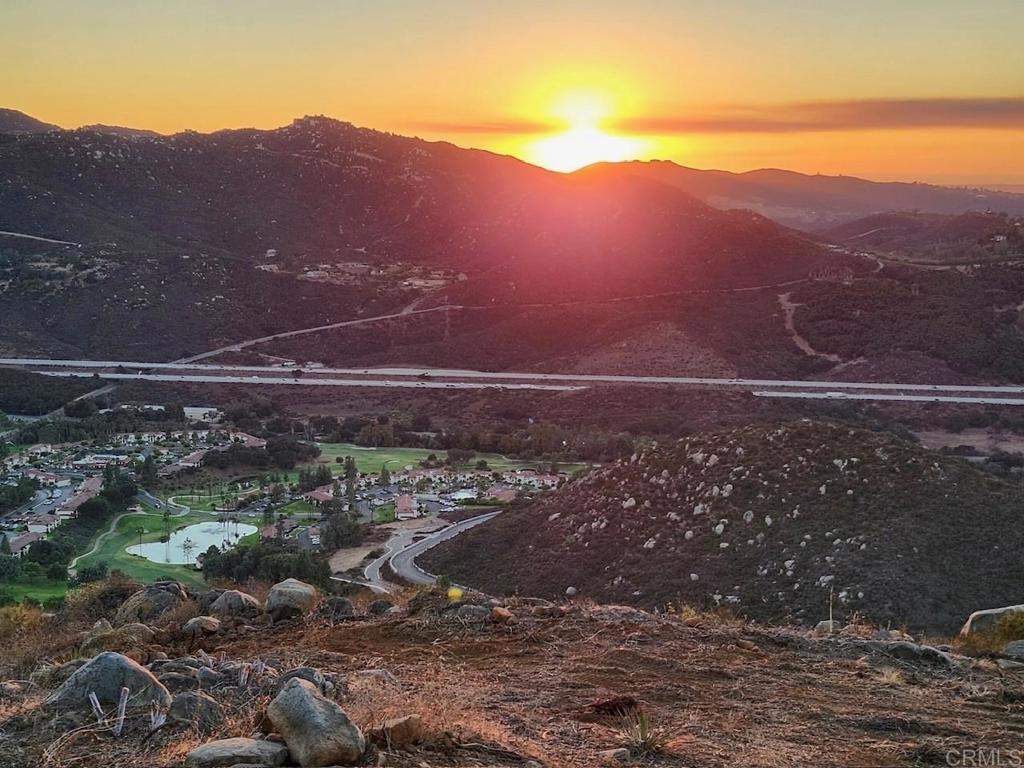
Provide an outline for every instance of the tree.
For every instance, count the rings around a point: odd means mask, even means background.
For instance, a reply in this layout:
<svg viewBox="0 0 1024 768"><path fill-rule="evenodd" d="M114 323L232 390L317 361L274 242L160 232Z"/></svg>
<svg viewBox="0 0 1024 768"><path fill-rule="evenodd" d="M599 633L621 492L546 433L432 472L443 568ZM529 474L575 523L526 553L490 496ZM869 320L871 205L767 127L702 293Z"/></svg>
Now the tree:
<svg viewBox="0 0 1024 768"><path fill-rule="evenodd" d="M325 549L332 550L344 547L358 546L362 541L362 528L355 515L342 511L335 511L329 514L321 533L321 543Z"/></svg>
<svg viewBox="0 0 1024 768"><path fill-rule="evenodd" d="M4 554L0 556L0 582L7 582L14 581L18 576L20 572L20 564L19 559L9 554Z"/></svg>
<svg viewBox="0 0 1024 768"><path fill-rule="evenodd" d="M391 485L391 475L385 464L381 469L379 479L379 485L382 487L387 487Z"/></svg>
<svg viewBox="0 0 1024 768"><path fill-rule="evenodd" d="M140 475L142 483L147 486L153 486L157 481L158 477L156 463L152 454L148 454L143 463Z"/></svg>

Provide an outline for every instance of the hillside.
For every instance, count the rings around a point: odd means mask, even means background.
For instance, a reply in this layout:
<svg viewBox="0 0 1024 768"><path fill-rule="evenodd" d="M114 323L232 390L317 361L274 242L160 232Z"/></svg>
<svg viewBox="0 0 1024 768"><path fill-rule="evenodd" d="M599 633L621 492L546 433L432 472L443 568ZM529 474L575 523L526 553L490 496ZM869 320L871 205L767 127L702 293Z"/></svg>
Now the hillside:
<svg viewBox="0 0 1024 768"><path fill-rule="evenodd" d="M603 168L618 173L644 177L675 186L717 207L750 209L789 226L814 231L872 214L894 210L917 210L930 213L957 214L973 211L994 210L1024 216L1024 194L993 190L945 187L920 183L880 182L845 176L810 175L778 169L762 169L741 173L690 168L667 161L635 161L618 164L602 164Z"/></svg>
<svg viewBox="0 0 1024 768"><path fill-rule="evenodd" d="M1017 602L1024 567L1014 555L1024 543L1017 521L1021 492L962 461L941 456L892 437L836 425L803 421L776 427L750 427L719 434L698 435L584 476L524 509L509 512L432 550L422 561L426 569L495 593L555 597L572 587L582 596L649 607L680 603L705 607L719 605L761 620L815 622L828 617L830 595L839 619L861 614L884 624L950 632L974 609Z"/></svg>
<svg viewBox="0 0 1024 768"><path fill-rule="evenodd" d="M0 108L0 133L20 134L25 133L41 133L60 130L59 126L46 123L19 111L11 109Z"/></svg>
<svg viewBox="0 0 1024 768"><path fill-rule="evenodd" d="M866 267L751 212L717 210L670 186L632 177L596 179L552 173L508 157L369 130L326 118L306 117L276 131L240 130L162 136L113 134L84 130L0 136L0 231L64 241L63 245L8 235L0 236L0 321L16 331L3 341L20 351L126 355L173 359L186 351L249 336L247 326L266 333L398 309L426 293L472 305L529 304L614 298L672 291L736 289L801 279L820 266Z"/></svg>
<svg viewBox="0 0 1024 768"><path fill-rule="evenodd" d="M720 768L816 765L900 767L942 764L977 744L1014 755L1020 738L1021 664L1011 659L981 659L890 637L865 625L849 627L838 637L819 638L792 628L769 628L724 620L713 615L654 615L624 606L595 606L585 601L490 600L475 593L453 602L438 593L403 594L393 604L324 595L287 613L269 610L276 587L250 596L216 590L186 591L170 582L135 593L137 586L113 579L81 589L53 616L20 606L0 609L0 748L5 768L107 765L118 768L356 765L401 768L584 768L612 765ZM115 711L122 684L131 691L122 728L115 729ZM87 694L94 692L106 716L97 722Z"/></svg>
<svg viewBox="0 0 1024 768"><path fill-rule="evenodd" d="M1015 258L1024 254L1024 238L1021 219L1004 214L973 212L955 215L929 214L914 212L888 212L851 221L825 231L823 236L858 248L889 252L901 252L925 256L954 258L960 260L995 258Z"/></svg>

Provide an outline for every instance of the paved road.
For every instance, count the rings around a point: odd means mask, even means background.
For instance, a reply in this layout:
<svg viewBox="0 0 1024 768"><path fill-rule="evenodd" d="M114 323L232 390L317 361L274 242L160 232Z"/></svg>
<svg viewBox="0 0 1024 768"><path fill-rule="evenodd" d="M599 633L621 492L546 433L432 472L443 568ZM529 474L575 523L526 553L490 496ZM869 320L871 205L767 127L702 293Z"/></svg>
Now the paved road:
<svg viewBox="0 0 1024 768"><path fill-rule="evenodd" d="M306 378L259 376L217 376L205 374L155 374L103 373L104 379L221 384L242 384L266 386L317 386L432 389L453 389L472 390L497 388L502 389L564 391L580 390L586 387L568 385L490 382L460 382L425 380L361 379ZM72 371L44 371L42 375L57 377L88 378L93 373Z"/></svg>
<svg viewBox="0 0 1024 768"><path fill-rule="evenodd" d="M73 242L22 233L7 231L0 231L0 235L20 238L55 244L69 245L77 247L81 247L81 244Z"/></svg>
<svg viewBox="0 0 1024 768"><path fill-rule="evenodd" d="M492 519L502 511L496 510L454 524L442 530L432 534L394 553L389 560L392 570L401 578L412 583L431 585L436 582L436 577L428 573L418 566L415 561L417 557L438 544Z"/></svg>
<svg viewBox="0 0 1024 768"><path fill-rule="evenodd" d="M1013 406L1024 406L1024 398L978 397L942 395L909 395L878 393L832 392L753 391L753 395L758 397L804 399L837 400L859 400L882 401L956 403L1004 405Z"/></svg>
<svg viewBox="0 0 1024 768"><path fill-rule="evenodd" d="M810 380L787 380L732 378L489 371L443 368L385 367L377 368L349 368L305 367L301 377L287 376L290 369L268 366L230 366L222 365L83 360L59 360L32 358L0 358L0 365L32 368L105 369L121 367L131 370L174 370L223 372L220 376L210 373L161 374L145 373L102 373L103 378L298 385L439 388L478 388L482 386L501 386L507 388L556 388L577 389L589 384L627 385L631 384L724 387L747 389L854 390L897 393L898 397L858 398L916 400L903 392L970 393L1000 395L1024 395L1024 386L968 385ZM94 373L85 371L44 371L53 375L87 377ZM335 375L369 378L326 379ZM480 381L507 383L484 385L472 383ZM250 372L249 376L233 375Z"/></svg>

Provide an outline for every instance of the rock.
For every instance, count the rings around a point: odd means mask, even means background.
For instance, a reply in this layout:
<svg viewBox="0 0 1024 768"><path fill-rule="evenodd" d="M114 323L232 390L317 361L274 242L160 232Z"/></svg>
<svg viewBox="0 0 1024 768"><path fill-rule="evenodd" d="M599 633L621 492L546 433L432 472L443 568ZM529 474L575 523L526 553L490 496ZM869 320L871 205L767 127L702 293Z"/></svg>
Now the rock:
<svg viewBox="0 0 1024 768"><path fill-rule="evenodd" d="M6 681L4 682L0 682L0 701L4 698L10 698L18 696L23 692L23 687L18 681Z"/></svg>
<svg viewBox="0 0 1024 768"><path fill-rule="evenodd" d="M991 628L1004 615L1024 612L1024 604L976 611L971 614L959 632L960 636L966 636L973 632L984 631Z"/></svg>
<svg viewBox="0 0 1024 768"><path fill-rule="evenodd" d="M388 612L394 606L390 601L383 599L373 600L366 608L368 615L382 615Z"/></svg>
<svg viewBox="0 0 1024 768"><path fill-rule="evenodd" d="M313 684L322 693L326 693L328 686L328 682L324 675L317 668L306 666L301 666L289 670L283 673L279 679L277 687L278 691L282 690L289 680L296 678L305 680ZM333 688L333 684L329 687Z"/></svg>
<svg viewBox="0 0 1024 768"><path fill-rule="evenodd" d="M122 625L128 623L140 622L151 623L157 620L186 601L188 597L187 593L181 585L175 582L158 582L152 585L147 586L130 596L121 606L116 615L115 624Z"/></svg>
<svg viewBox="0 0 1024 768"><path fill-rule="evenodd" d="M197 671L197 677L199 682L200 688L208 690L220 685L223 681L223 675L219 672L210 668L205 667Z"/></svg>
<svg viewBox="0 0 1024 768"><path fill-rule="evenodd" d="M90 656L102 651L113 651L126 652L152 642L155 636L155 631L150 627L142 623L132 622L116 628L111 628L109 622L100 620L88 633L80 646L80 651Z"/></svg>
<svg viewBox="0 0 1024 768"><path fill-rule="evenodd" d="M195 617L185 623L181 630L181 634L188 637L196 637L218 633L221 627L221 623L219 619L211 616L204 615Z"/></svg>
<svg viewBox="0 0 1024 768"><path fill-rule="evenodd" d="M1001 655L1006 658L1016 661L1024 662L1024 640L1016 640L1008 643L1001 648Z"/></svg>
<svg viewBox="0 0 1024 768"><path fill-rule="evenodd" d="M224 618L249 618L254 617L262 611L259 601L249 594L236 590L227 590L220 594L210 607L210 613L217 617Z"/></svg>
<svg viewBox="0 0 1024 768"><path fill-rule="evenodd" d="M276 621L306 615L315 609L318 599L318 594L316 588L309 584L293 578L289 578L284 581L274 585L268 592L265 609Z"/></svg>
<svg viewBox="0 0 1024 768"><path fill-rule="evenodd" d="M949 655L931 646L917 644L907 641L863 641L861 645L870 650L883 653L897 659L910 662L916 662L948 666L952 666L952 660Z"/></svg>
<svg viewBox="0 0 1024 768"><path fill-rule="evenodd" d="M223 721L223 712L219 703L207 694L196 691L191 691L177 694L171 702L167 716L169 721L182 724L194 725L203 733L207 733L220 725Z"/></svg>
<svg viewBox="0 0 1024 768"><path fill-rule="evenodd" d="M455 617L464 621L479 622L490 620L492 610L486 606L467 604L459 605L455 612Z"/></svg>
<svg viewBox="0 0 1024 768"><path fill-rule="evenodd" d="M246 764L265 766L283 766L288 758L289 750L284 744L248 738L230 738L204 744L194 749L186 755L185 764L186 768L218 768Z"/></svg>
<svg viewBox="0 0 1024 768"><path fill-rule="evenodd" d="M840 622L833 620L826 620L818 622L813 631L813 632L816 637L823 637L836 634L840 631L842 626Z"/></svg>
<svg viewBox="0 0 1024 768"><path fill-rule="evenodd" d="M31 674L30 679L32 682L45 687L52 687L57 686L63 683L78 669L85 665L89 661L86 658L72 660L60 665L45 665L36 670Z"/></svg>
<svg viewBox="0 0 1024 768"><path fill-rule="evenodd" d="M508 609L501 606L495 606L491 608L490 615L491 620L497 623L514 623L516 616Z"/></svg>
<svg viewBox="0 0 1024 768"><path fill-rule="evenodd" d="M578 589L573 586L568 586L565 591L566 596L571 597L575 597L578 593Z"/></svg>
<svg viewBox="0 0 1024 768"><path fill-rule="evenodd" d="M598 753L598 757L601 762L606 764L613 763L620 763L628 761L630 757L630 751L626 748L615 748L602 751Z"/></svg>
<svg viewBox="0 0 1024 768"><path fill-rule="evenodd" d="M369 739L375 744L387 750L397 749L402 750L406 749L422 739L424 733L424 729L421 717L415 713L406 716L389 720L379 727L370 732Z"/></svg>
<svg viewBox="0 0 1024 768"><path fill-rule="evenodd" d="M331 596L321 605L321 612L328 618L333 621L341 620L355 616L355 609L350 599L338 596Z"/></svg>
<svg viewBox="0 0 1024 768"><path fill-rule="evenodd" d="M365 748L365 740L360 730L337 704L321 695L314 684L299 678L291 678L267 709L267 718L286 741L292 760L303 766L328 766L338 764L352 764L360 758Z"/></svg>
<svg viewBox="0 0 1024 768"><path fill-rule="evenodd" d="M1007 672L1011 672L1015 673L1024 672L1024 662L1015 661L1001 658L996 660L997 669Z"/></svg>
<svg viewBox="0 0 1024 768"><path fill-rule="evenodd" d="M210 613L213 604L220 596L226 590L218 588L214 588L200 593L196 599L200 614L205 615Z"/></svg>
<svg viewBox="0 0 1024 768"><path fill-rule="evenodd" d="M129 703L130 708L146 707L154 703L163 708L169 707L171 696L167 689L151 672L125 656L114 652L102 652L74 672L46 702L47 706L57 709L90 709L88 695L94 691L101 704L118 704L122 687L127 687L131 692Z"/></svg>
<svg viewBox="0 0 1024 768"><path fill-rule="evenodd" d="M178 693L186 691L193 691L199 688L200 684L196 674L186 674L175 672L169 672L159 676L159 680L171 693Z"/></svg>

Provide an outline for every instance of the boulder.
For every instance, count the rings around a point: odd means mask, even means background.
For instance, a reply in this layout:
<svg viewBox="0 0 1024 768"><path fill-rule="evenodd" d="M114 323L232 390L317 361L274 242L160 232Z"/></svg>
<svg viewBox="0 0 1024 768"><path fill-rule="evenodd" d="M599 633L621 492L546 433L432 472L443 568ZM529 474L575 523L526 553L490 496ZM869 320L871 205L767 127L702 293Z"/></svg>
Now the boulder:
<svg viewBox="0 0 1024 768"><path fill-rule="evenodd" d="M102 651L115 651L126 652L139 646L153 642L156 632L150 627L142 623L132 622L116 628L111 628L109 622L100 620L86 635L80 646L80 651L91 656Z"/></svg>
<svg viewBox="0 0 1024 768"><path fill-rule="evenodd" d="M257 615L262 611L259 601L249 594L236 590L227 590L220 594L211 606L210 611L214 616L222 618L250 618Z"/></svg>
<svg viewBox="0 0 1024 768"><path fill-rule="evenodd" d="M198 671L197 676L200 684L200 688L208 690L220 685L223 681L224 677L221 673L213 669L204 667Z"/></svg>
<svg viewBox="0 0 1024 768"><path fill-rule="evenodd" d="M359 760L365 748L365 739L359 729L336 703L326 698L319 692L314 684L300 678L291 678L267 709L267 716L272 725L283 737L293 760L301 766L329 766L339 764L350 764Z"/></svg>
<svg viewBox="0 0 1024 768"><path fill-rule="evenodd" d="M951 666L953 662L949 655L931 646L918 644L907 641L900 640L887 642L883 641L864 641L860 644L868 650L883 653L891 657L905 661L939 665L944 666Z"/></svg>
<svg viewBox="0 0 1024 768"><path fill-rule="evenodd" d="M1024 662L1024 640L1016 640L1008 643L1001 648L1001 655L1006 658L1020 662Z"/></svg>
<svg viewBox="0 0 1024 768"><path fill-rule="evenodd" d="M290 578L273 586L267 596L265 610L276 621L302 616L314 610L318 600L318 594L316 588L310 584Z"/></svg>
<svg viewBox="0 0 1024 768"><path fill-rule="evenodd" d="M366 610L369 615L374 615L376 616L385 614L395 605L386 599L379 599L373 601L368 604Z"/></svg>
<svg viewBox="0 0 1024 768"><path fill-rule="evenodd" d="M833 620L824 620L817 623L814 628L813 633L816 637L824 637L837 634L841 629L842 626L840 622Z"/></svg>
<svg viewBox="0 0 1024 768"><path fill-rule="evenodd" d="M122 687L128 687L131 693L129 703L130 708L147 707L155 703L163 709L170 705L171 697L167 689L150 671L123 655L113 652L102 652L74 672L47 701L47 705L56 709L90 709L89 694L94 692L101 704L112 705L118 703Z"/></svg>
<svg viewBox="0 0 1024 768"><path fill-rule="evenodd" d="M221 623L219 619L211 616L204 615L192 618L183 625L180 633L184 636L194 638L217 633L221 627Z"/></svg>
<svg viewBox="0 0 1024 768"><path fill-rule="evenodd" d="M128 623L152 623L180 605L188 599L187 591L177 582L158 582L152 585L147 586L131 595L121 606L118 611L114 623L120 625Z"/></svg>
<svg viewBox="0 0 1024 768"><path fill-rule="evenodd" d="M470 622L482 622L491 619L491 608L486 606L470 604L464 604L459 606L455 611L456 618Z"/></svg>
<svg viewBox="0 0 1024 768"><path fill-rule="evenodd" d="M352 602L348 598L337 596L331 596L321 606L321 612L328 618L333 621L345 619L355 616L355 610Z"/></svg>
<svg viewBox="0 0 1024 768"><path fill-rule="evenodd" d="M197 595L196 601L200 614L208 614L211 610L213 604L225 590L220 588L214 588L202 592Z"/></svg>
<svg viewBox="0 0 1024 768"><path fill-rule="evenodd" d="M30 681L43 687L52 687L61 685L76 671L87 663L88 659L81 658L69 661L59 665L43 665L30 675Z"/></svg>
<svg viewBox="0 0 1024 768"><path fill-rule="evenodd" d="M283 744L255 739L237 737L206 743L190 751L185 759L185 768L220 768L246 764L264 766L283 766L288 758L289 750Z"/></svg>
<svg viewBox="0 0 1024 768"><path fill-rule="evenodd" d="M959 632L960 636L966 636L973 632L985 631L991 628L999 619L1008 614L1020 613L1024 613L1024 604L976 611L971 614Z"/></svg>
<svg viewBox="0 0 1024 768"><path fill-rule="evenodd" d="M278 681L278 691L283 690L284 686L292 679L296 678L305 680L315 685L321 693L327 693L328 689L328 682L322 672L314 667L305 666L301 666L289 670L283 673ZM329 688L333 688L332 684Z"/></svg>
<svg viewBox="0 0 1024 768"><path fill-rule="evenodd" d="M191 691L177 694L171 702L167 716L168 720L176 723L196 726L201 733L207 733L220 725L223 721L223 712L219 703L207 694L196 691Z"/></svg>
<svg viewBox="0 0 1024 768"><path fill-rule="evenodd" d="M381 726L370 732L369 737L372 742L388 750L402 750L406 749L422 739L424 733L424 729L421 717L415 713L404 717L388 720Z"/></svg>
<svg viewBox="0 0 1024 768"><path fill-rule="evenodd" d="M159 676L160 683L172 693L177 693L196 690L200 687L199 679L195 673L189 674L185 674L177 672L168 672Z"/></svg>

